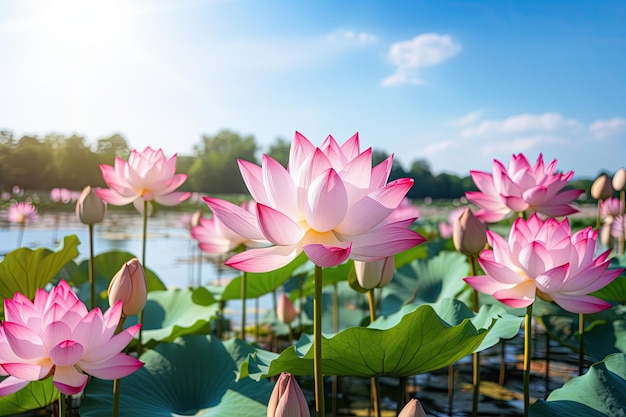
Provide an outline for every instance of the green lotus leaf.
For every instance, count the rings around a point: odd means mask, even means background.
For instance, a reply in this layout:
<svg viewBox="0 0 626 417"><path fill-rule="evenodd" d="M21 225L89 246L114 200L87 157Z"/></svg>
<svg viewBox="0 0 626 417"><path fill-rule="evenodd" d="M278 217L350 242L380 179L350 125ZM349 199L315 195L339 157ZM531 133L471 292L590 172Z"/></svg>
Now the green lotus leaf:
<svg viewBox="0 0 626 417"><path fill-rule="evenodd" d="M608 356L601 362L596 363L583 375L572 379L551 393L546 401L539 400L529 408L530 416L537 417L567 416L572 417L622 417L626 416L626 354L616 353Z"/></svg>
<svg viewBox="0 0 626 417"><path fill-rule="evenodd" d="M501 339L510 339L518 334L523 317L510 314L504 308L499 305L482 305L477 313L473 313L466 304L456 299L445 298L434 304L430 304L434 309L438 316L449 325L454 326L461 324L464 320L469 319L477 329L490 329L483 341L475 351L481 351L493 346L498 343ZM399 322L403 316L415 310L417 307L413 305L408 305L403 307L400 311L389 316L379 318L369 327L375 327L379 328L392 326Z"/></svg>
<svg viewBox="0 0 626 417"><path fill-rule="evenodd" d="M384 298L382 314L390 314L396 311L404 304L411 304L432 303L444 298L453 298L465 288L466 284L462 279L468 276L469 268L466 257L457 252L443 251L434 257L426 259L418 259L398 269L391 282L383 290Z"/></svg>
<svg viewBox="0 0 626 417"><path fill-rule="evenodd" d="M13 297L16 291L33 300L38 288L42 288L56 277L69 262L78 256L79 238L75 235L64 236L63 247L57 252L44 248L34 250L27 248L20 248L8 253L0 263L0 300Z"/></svg>
<svg viewBox="0 0 626 417"><path fill-rule="evenodd" d="M368 327L352 327L342 331L329 338L322 337L323 373L329 375L370 377L375 376L408 376L427 372L442 368L475 351L483 341L489 330L477 328L467 319L457 326L450 326L439 317L431 306L424 305L405 315L393 326L384 328ZM313 375L313 350L309 337L303 337L298 345L289 347L280 354L259 350L240 368L241 376L249 376L256 380L265 377L277 375L286 370L295 375Z"/></svg>
<svg viewBox="0 0 626 417"><path fill-rule="evenodd" d="M59 392L54 385L51 378L32 382L22 389L12 394L5 396L0 396L0 416L12 416L21 413L42 408L52 403L57 400L59 396Z"/></svg>
<svg viewBox="0 0 626 417"><path fill-rule="evenodd" d="M273 385L268 381L253 381L249 379L234 380L239 360L250 353L242 343L232 342L227 346L218 339L210 336L185 336L170 343L162 343L153 350L148 350L139 359L146 364L141 369L121 380L119 417L134 417L141 416L160 417L189 416L216 417L266 417L267 404ZM112 382L94 379L88 385L80 406L80 416L85 417L98 417L112 414Z"/></svg>
<svg viewBox="0 0 626 417"><path fill-rule="evenodd" d="M109 307L107 292L108 287L111 280L125 263L136 256L128 252L120 251L110 251L97 255L94 259L94 279L96 291L96 306L104 310ZM77 296L84 302L90 304L89 271L89 260L84 260L78 264L73 264L67 281L73 286L77 288ZM153 271L148 268L144 268L148 291L157 291L166 289L165 285Z"/></svg>
<svg viewBox="0 0 626 417"><path fill-rule="evenodd" d="M156 291L148 293L148 299L144 311L142 338L143 344L150 348L160 342L171 342L181 336L191 334L209 334L211 321L216 315L219 305L215 303L207 306L193 303L194 291L190 289L174 289L176 290ZM137 316L129 316L125 323L125 328L137 323Z"/></svg>
<svg viewBox="0 0 626 417"><path fill-rule="evenodd" d="M605 287L593 293L592 295L602 299L609 302L613 302L622 304L626 304L626 276L624 275L619 276Z"/></svg>
<svg viewBox="0 0 626 417"><path fill-rule="evenodd" d="M584 315L585 324L584 341L584 353L597 361L601 360L608 355L614 353L626 353L626 306L618 305L607 310L592 314ZM579 315L562 310L557 314L541 316L541 320L553 339L577 352L579 344L578 331L578 325Z"/></svg>
<svg viewBox="0 0 626 417"><path fill-rule="evenodd" d="M307 259L306 254L302 253L299 256L287 265L276 270L264 273L247 273L246 295L248 299L256 298L273 291L290 278L294 273ZM222 300L241 299L241 285L242 277L240 276L231 280L222 293Z"/></svg>

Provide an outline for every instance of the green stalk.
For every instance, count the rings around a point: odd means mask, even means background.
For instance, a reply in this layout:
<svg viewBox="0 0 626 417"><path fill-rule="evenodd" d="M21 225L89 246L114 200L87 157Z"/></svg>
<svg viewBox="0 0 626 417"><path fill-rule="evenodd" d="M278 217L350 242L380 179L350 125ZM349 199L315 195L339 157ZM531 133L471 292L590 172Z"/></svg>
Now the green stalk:
<svg viewBox="0 0 626 417"><path fill-rule="evenodd" d="M95 269L94 262L94 241L93 232L94 228L92 223L88 225L89 241L89 275L90 293L91 309L95 308L96 303L95 298L94 267Z"/></svg>
<svg viewBox="0 0 626 417"><path fill-rule="evenodd" d="M325 409L324 386L322 364L322 277L322 267L315 265L314 292L314 374L315 390L316 412L318 417L325 417Z"/></svg>
<svg viewBox="0 0 626 417"><path fill-rule="evenodd" d="M473 384L472 409L472 417L478 417L478 405L480 393L480 352L474 352L472 356L473 366L473 376L472 380ZM478 291L473 290L473 311L478 314L479 308L479 302ZM471 276L476 276L476 269L474 256L470 255L468 259L470 266L470 272Z"/></svg>
<svg viewBox="0 0 626 417"><path fill-rule="evenodd" d="M524 408L523 417L529 417L530 397L530 382L531 348L532 324L532 303L527 308L525 319L524 346L524 372L523 376L524 396Z"/></svg>
<svg viewBox="0 0 626 417"><path fill-rule="evenodd" d="M617 254L620 256L624 254L625 238L625 232L622 227L622 232L619 237L618 240L618 249ZM622 207L626 210L626 191L621 189L620 194L620 199Z"/></svg>
<svg viewBox="0 0 626 417"><path fill-rule="evenodd" d="M339 303L338 286L336 282L333 285L333 310L333 332L336 333L339 331ZM332 396L331 411L333 416L336 416L338 412L338 376L333 374L331 388Z"/></svg>
<svg viewBox="0 0 626 417"><path fill-rule="evenodd" d="M17 248L20 248L22 243L23 236L25 227L25 223L21 222L23 223L20 223L20 227L18 233L17 244Z"/></svg>
<svg viewBox="0 0 626 417"><path fill-rule="evenodd" d="M67 397L65 394L61 393L58 400L59 416L60 417L66 417L67 413Z"/></svg>
<svg viewBox="0 0 626 417"><path fill-rule="evenodd" d="M247 273L243 271L242 275L241 286L241 293L242 305L241 309L242 313L241 320L241 339L245 342L246 332L246 310L247 278Z"/></svg>
<svg viewBox="0 0 626 417"><path fill-rule="evenodd" d="M119 411L119 405L120 393L121 389L120 387L121 379L115 379L113 385L113 395L114 393L113 402L112 417L118 417ZM116 329L115 334L122 332L124 321L125 323L126 316L122 313L120 320ZM60 415L63 416L63 414Z"/></svg>
<svg viewBox="0 0 626 417"><path fill-rule="evenodd" d="M579 312L579 329L578 327L579 335L579 375L582 375L584 370L584 314Z"/></svg>
<svg viewBox="0 0 626 417"><path fill-rule="evenodd" d="M143 212L142 237L142 255L141 262L144 269L146 268L146 253L147 233L148 211L148 201L144 200ZM139 312L138 321L141 325L139 329L138 338L138 354L140 355L143 349L142 342L143 320L143 314L144 312L143 309Z"/></svg>
<svg viewBox="0 0 626 417"><path fill-rule="evenodd" d="M381 417L380 402L378 377L371 377L371 386L372 400L374 412L374 417ZM370 318L370 324L376 320L376 308L374 288L368 290L368 295Z"/></svg>

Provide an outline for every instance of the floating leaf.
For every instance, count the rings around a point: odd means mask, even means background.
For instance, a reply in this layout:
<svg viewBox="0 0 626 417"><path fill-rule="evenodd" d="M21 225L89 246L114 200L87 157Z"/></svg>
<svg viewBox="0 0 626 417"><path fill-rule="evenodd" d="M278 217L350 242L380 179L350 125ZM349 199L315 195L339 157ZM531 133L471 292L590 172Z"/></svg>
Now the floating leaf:
<svg viewBox="0 0 626 417"><path fill-rule="evenodd" d="M377 376L408 376L427 372L442 368L475 351L483 341L489 330L483 329L478 330L468 319L456 326L449 326L439 317L431 306L424 305L403 316L398 323L390 327L375 328L386 323L374 323L372 327L352 327L342 331L329 338L322 338L323 370L324 375L346 375L366 377ZM284 371L297 375L313 375L313 351L311 341L305 335L298 345L289 347L279 355L271 352L259 350L240 368L241 376L249 375L254 379L277 375Z"/></svg>
<svg viewBox="0 0 626 417"><path fill-rule="evenodd" d="M177 339L172 343L162 343L153 350L149 350L139 358L145 363L143 368L121 380L121 388L119 417L149 416L154 417L191 416L214 417L266 417L267 404L273 385L268 381L253 381L249 379L235 380L235 374L240 360L251 352L251 348L245 346L241 343L232 342L227 346L217 339L209 336L186 336ZM87 387L80 408L80 416L85 417L98 417L112 414L112 382L94 379Z"/></svg>
<svg viewBox="0 0 626 417"><path fill-rule="evenodd" d="M0 396L0 416L12 416L21 413L42 408L52 403L57 400L59 396L59 392L54 385L51 378L32 382L22 389L12 394L4 396Z"/></svg>
<svg viewBox="0 0 626 417"><path fill-rule="evenodd" d="M552 392L546 401L540 400L530 407L530 416L537 417L567 416L572 417L598 417L602 416L615 417L626 417L626 354L617 353L608 356L601 362L596 363L590 367L586 374L572 379L565 383L563 387Z"/></svg>
<svg viewBox="0 0 626 417"><path fill-rule="evenodd" d="M56 252L43 248L34 250L27 248L20 248L7 254L0 264L0 300L13 297L16 291L33 300L38 288L42 288L47 284L71 261L79 255L78 248L80 243L76 234L64 237L63 248Z"/></svg>
<svg viewBox="0 0 626 417"><path fill-rule="evenodd" d="M623 304L626 304L626 276L623 275L619 276L605 287L591 294L606 301Z"/></svg>
<svg viewBox="0 0 626 417"><path fill-rule="evenodd" d="M181 336L191 334L207 334L210 330L211 319L215 317L218 308L218 304L202 305L193 303L194 291L190 289L175 289L177 290L155 291L148 293L148 299L144 312L144 318L142 336L143 342L148 348L160 342L171 342ZM125 327L131 326L137 322L137 316L131 316L126 320Z"/></svg>

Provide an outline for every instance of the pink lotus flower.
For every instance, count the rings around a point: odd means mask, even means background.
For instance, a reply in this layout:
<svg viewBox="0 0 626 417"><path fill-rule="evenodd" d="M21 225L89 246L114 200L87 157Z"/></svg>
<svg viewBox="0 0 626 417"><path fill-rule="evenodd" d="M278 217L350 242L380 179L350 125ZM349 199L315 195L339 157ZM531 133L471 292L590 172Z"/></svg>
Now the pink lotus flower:
<svg viewBox="0 0 626 417"><path fill-rule="evenodd" d="M608 222L608 223L612 222L615 217L624 213L624 208L619 198L611 197L606 199L599 202L599 206L600 214L604 223Z"/></svg>
<svg viewBox="0 0 626 417"><path fill-rule="evenodd" d="M88 378L87 374L103 379L117 379L129 375L141 367L143 363L121 352L132 339L138 330L140 325L135 325L114 336L122 311L122 305L120 301L103 314L98 307L88 312L84 304L79 300L65 281L61 281L58 286L54 287L49 293L39 289L33 302L18 292L12 299L5 299L5 320L0 327L0 375L10 375L0 383L0 396L11 394L24 387L31 381L40 380L52 376L54 385L64 394L71 395L78 393L84 388Z"/></svg>
<svg viewBox="0 0 626 417"><path fill-rule="evenodd" d="M235 232L222 223L215 215L211 218L201 218L198 225L191 228L191 235L198 243L198 247L203 251L209 254L216 255L222 255L231 251L241 245L252 246L266 246L270 243L266 241L256 242ZM254 205L245 203L240 206L247 211L254 210Z"/></svg>
<svg viewBox="0 0 626 417"><path fill-rule="evenodd" d="M534 214L526 221L519 217L513 225L507 241L493 231L487 231L488 242L493 249L481 251L479 262L486 274L482 276L468 277L463 279L477 291L492 295L501 302L515 308L527 307L534 302L536 295L547 301L553 301L567 311L578 313L593 313L609 308L610 304L596 297L587 295L604 287L620 275L623 269L606 269L609 265L609 250L594 258L598 233L589 227L572 234L567 218L560 222L552 218L544 221Z"/></svg>
<svg viewBox="0 0 626 417"><path fill-rule="evenodd" d="M225 264L241 270L251 272L267 272L286 265L303 251L314 264L323 267L335 266L350 258L362 261L374 261L396 254L426 240L408 227L416 218L396 220L390 216L401 202L413 183L412 178L400 179L386 184L392 166L392 156L372 169L371 149L360 152L358 134L354 135L341 146L330 135L318 149L300 133L296 133L290 152L290 157L287 169L267 155L263 156L261 167L240 159L239 164L244 181L256 203L256 214L251 213L231 203L213 198L204 199L217 217L234 232L253 240L267 240L276 246L265 248L251 249L230 258Z"/></svg>
<svg viewBox="0 0 626 417"><path fill-rule="evenodd" d="M7 212L8 222L24 225L36 221L38 218L37 208L29 202L20 202L12 204L8 207Z"/></svg>
<svg viewBox="0 0 626 417"><path fill-rule="evenodd" d="M161 149L155 151L149 146L141 152L132 151L127 162L116 156L114 166L100 165L101 172L105 181L110 188L96 190L99 197L103 200L111 204L120 206L132 203L138 211L143 212L144 201L153 201L168 206L174 206L187 199L192 194L188 192L179 192L175 191L188 177L184 174L175 174L176 164L176 155L166 159Z"/></svg>
<svg viewBox="0 0 626 417"><path fill-rule="evenodd" d="M481 208L474 214L486 223L498 222L513 212L539 213L548 217L566 216L579 211L571 203L582 194L584 190L573 190L561 191L573 177L574 172L562 173L555 173L557 160L555 159L545 167L541 153L535 165L531 167L526 157L522 153L512 156L508 169L499 160L494 160L493 174L477 171L470 171L471 176L480 191L466 192L466 198Z"/></svg>
<svg viewBox="0 0 626 417"><path fill-rule="evenodd" d="M310 412L308 404L305 397L294 376L284 371L279 377L272 392L269 402L268 401L267 417L310 417Z"/></svg>
<svg viewBox="0 0 626 417"><path fill-rule="evenodd" d="M282 292L279 297L277 302L276 309L276 313L279 320L287 324L292 323L297 317L298 313L295 307L291 301L286 294Z"/></svg>

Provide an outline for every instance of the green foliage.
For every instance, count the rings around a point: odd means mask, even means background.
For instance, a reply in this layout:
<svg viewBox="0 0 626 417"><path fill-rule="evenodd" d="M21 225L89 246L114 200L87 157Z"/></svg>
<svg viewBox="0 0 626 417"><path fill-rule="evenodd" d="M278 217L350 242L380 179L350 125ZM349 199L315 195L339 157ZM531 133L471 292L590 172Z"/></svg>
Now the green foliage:
<svg viewBox="0 0 626 417"><path fill-rule="evenodd" d="M78 255L78 247L80 243L76 235L65 236L63 243L63 248L56 252L43 248L32 250L28 248L19 248L7 254L0 264L0 300L13 297L17 291L32 300L38 288L42 288L54 279L64 267ZM1 302L2 306L0 312L4 310Z"/></svg>
<svg viewBox="0 0 626 417"><path fill-rule="evenodd" d="M121 380L121 391L119 417L149 416L154 417L171 417L177 415L211 417L266 417L267 404L273 385L268 381L255 382L249 379L235 380L236 371L242 359L252 352L251 348L241 342L231 341L224 344L215 338L202 336L186 336L169 343L162 343L154 349L146 352L139 359L145 363L144 367L133 374ZM88 386L81 402L80 413L81 417L97 417L110 415L112 408L112 382L94 379Z"/></svg>
<svg viewBox="0 0 626 417"><path fill-rule="evenodd" d="M602 361L592 365L586 374L572 379L562 387L552 392L548 397L547 401L539 400L530 407L530 417L550 417L557 416L580 417L626 417L626 354L612 354Z"/></svg>
<svg viewBox="0 0 626 417"><path fill-rule="evenodd" d="M22 389L12 394L4 396L0 396L0 416L13 416L17 414L42 408L52 403L57 400L59 396L59 392L54 385L51 377L40 381L35 381L30 383Z"/></svg>
<svg viewBox="0 0 626 417"><path fill-rule="evenodd" d="M352 327L344 330L329 338L323 337L322 341L323 371L324 375L346 375L366 377L379 376L391 376L395 377L415 375L440 369L475 351L481 344L488 333L488 329L478 329L467 319L457 326L450 326L442 320L431 306L424 305L403 316L399 321L382 319L373 323L370 327ZM288 348L280 354L259 350L239 369L242 377L249 376L256 380L277 375L284 371L297 375L313 375L313 351L311 338L305 335L297 345Z"/></svg>

